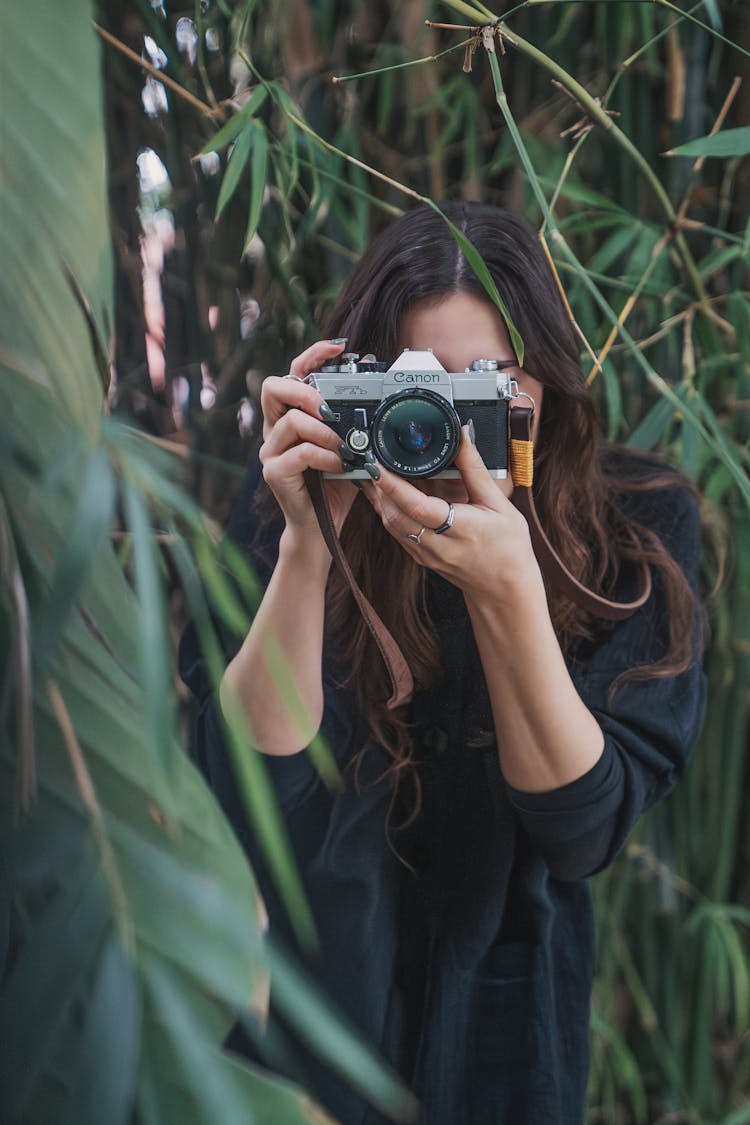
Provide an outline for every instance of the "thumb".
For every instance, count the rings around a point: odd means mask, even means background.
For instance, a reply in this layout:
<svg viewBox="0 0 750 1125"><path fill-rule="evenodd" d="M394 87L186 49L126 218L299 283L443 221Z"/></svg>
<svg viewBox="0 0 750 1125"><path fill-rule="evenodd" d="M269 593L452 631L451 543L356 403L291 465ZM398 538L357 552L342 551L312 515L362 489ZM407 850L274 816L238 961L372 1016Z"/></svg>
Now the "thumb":
<svg viewBox="0 0 750 1125"><path fill-rule="evenodd" d="M490 475L474 442L473 424L470 422L462 428L462 438L460 447L454 463L460 473L468 495L469 502L479 504L492 509L497 509L501 500L501 496L494 480Z"/></svg>

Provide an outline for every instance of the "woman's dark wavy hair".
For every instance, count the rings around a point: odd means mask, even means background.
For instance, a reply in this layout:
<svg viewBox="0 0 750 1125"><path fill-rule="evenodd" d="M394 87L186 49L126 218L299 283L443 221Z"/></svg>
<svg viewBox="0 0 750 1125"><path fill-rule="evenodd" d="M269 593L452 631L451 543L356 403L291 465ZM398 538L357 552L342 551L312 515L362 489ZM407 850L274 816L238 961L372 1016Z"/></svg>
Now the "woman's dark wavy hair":
<svg viewBox="0 0 750 1125"><path fill-rule="evenodd" d="M544 401L536 449L534 496L540 519L559 555L580 581L602 594L612 596L622 572L635 561L649 564L666 593L668 636L661 659L645 668L633 668L624 678L676 675L688 666L695 647L696 598L686 578L658 537L627 515L627 493L688 486L679 475L650 458L630 458L631 473L624 476L623 459L601 440L594 407L580 370L579 343L553 273L536 234L527 223L510 212L475 202L448 202L440 208L479 251L525 344L524 368L544 385ZM486 298L486 292L441 216L425 205L400 217L373 242L342 288L327 320L327 335L348 338L348 349L392 362L399 352L399 329L404 312L419 302L436 302L460 291ZM362 498L358 498L343 528L341 542L360 585L398 641L420 687L433 680L440 658L434 629L425 611L424 572L387 533ZM388 684L383 664L342 577L334 570L329 580L327 626L329 642L351 671L361 707L378 742L390 751L397 776L410 765L411 743L404 719L387 711ZM549 592L551 618L563 650L594 636L597 625L585 611Z"/></svg>

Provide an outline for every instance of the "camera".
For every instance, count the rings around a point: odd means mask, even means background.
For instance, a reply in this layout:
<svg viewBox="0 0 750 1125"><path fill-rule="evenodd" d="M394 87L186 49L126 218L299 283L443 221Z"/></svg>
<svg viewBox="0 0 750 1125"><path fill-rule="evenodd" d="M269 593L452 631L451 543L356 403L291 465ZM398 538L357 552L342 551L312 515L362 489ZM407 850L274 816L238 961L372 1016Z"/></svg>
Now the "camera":
<svg viewBox="0 0 750 1125"><path fill-rule="evenodd" d="M462 426L472 419L477 449L493 479L506 479L508 468L508 414L510 400L519 394L517 384L502 367L516 367L517 363L478 358L462 373L448 373L431 351L405 350L389 368L372 355L345 354L339 363L326 365L306 378L319 391L335 415L330 423L353 455L352 468L345 473L324 475L366 478L365 459L373 456L389 470L405 478L443 477L455 478L461 475L452 465L460 444Z"/></svg>

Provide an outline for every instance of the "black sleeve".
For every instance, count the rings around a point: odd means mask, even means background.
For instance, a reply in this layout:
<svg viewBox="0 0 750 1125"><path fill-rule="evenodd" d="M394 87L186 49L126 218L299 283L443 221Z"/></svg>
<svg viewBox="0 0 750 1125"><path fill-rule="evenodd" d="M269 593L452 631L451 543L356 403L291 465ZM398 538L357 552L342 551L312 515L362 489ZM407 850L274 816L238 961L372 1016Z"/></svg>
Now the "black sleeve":
<svg viewBox="0 0 750 1125"><path fill-rule="evenodd" d="M592 769L572 783L547 793L526 793L508 787L510 797L523 826L557 878L574 879L595 873L615 858L640 814L668 793L682 776L701 730L705 704L705 680L701 661L700 622L695 623L694 660L681 675L626 682L609 698L614 679L631 668L656 661L664 650L667 625L665 595L657 580L651 597L643 608L614 628L588 659L570 670L582 699L596 717L604 734L604 753ZM688 491L672 489L650 502L649 519L682 569L694 590L698 589L700 523L696 501Z"/></svg>

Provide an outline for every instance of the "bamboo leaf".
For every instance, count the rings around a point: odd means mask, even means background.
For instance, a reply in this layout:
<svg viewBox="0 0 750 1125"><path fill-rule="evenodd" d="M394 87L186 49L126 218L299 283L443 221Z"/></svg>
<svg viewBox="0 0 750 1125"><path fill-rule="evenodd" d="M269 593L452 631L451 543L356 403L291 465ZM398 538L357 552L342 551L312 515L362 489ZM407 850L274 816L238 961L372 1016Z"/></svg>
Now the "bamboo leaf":
<svg viewBox="0 0 750 1125"><path fill-rule="evenodd" d="M156 958L146 957L145 970L149 996L147 1035L147 1054L139 1097L139 1108L145 1125L163 1125L167 1122L201 1125L218 1121L225 1125L265 1125L277 1121L289 1125L306 1125L315 1119L309 1112L310 1098L290 1083L274 1080L217 1052L207 1031L203 1006L196 1007L179 974ZM318 1110L318 1125L324 1125L326 1117Z"/></svg>
<svg viewBox="0 0 750 1125"><path fill-rule="evenodd" d="M266 184L267 169L269 149L267 136L263 128L259 127L256 132L252 153L251 166L251 188L250 205L243 252L246 252L256 232L262 208Z"/></svg>
<svg viewBox="0 0 750 1125"><path fill-rule="evenodd" d="M268 91L264 85L259 85L252 92L240 110L235 113L200 150L200 155L220 151L233 141L248 124L248 119L253 117L266 98Z"/></svg>
<svg viewBox="0 0 750 1125"><path fill-rule="evenodd" d="M275 878L277 889L302 946L309 949L317 946L317 935L279 808L262 756L252 745L243 712L230 696L225 702L223 711L217 707L217 719L224 730L226 744L232 759L241 799L250 824L254 827L260 847ZM184 544L178 541L172 544L172 552L181 573L185 591L188 596L195 626L214 690L218 689L224 671L225 661L211 621L206 601ZM319 750L318 758L323 761L322 775L326 776L327 756ZM338 778L338 772L334 764L333 771Z"/></svg>
<svg viewBox="0 0 750 1125"><path fill-rule="evenodd" d="M663 154L667 156L699 157L716 158L741 157L750 154L750 126L745 126L725 130L693 140Z"/></svg>
<svg viewBox="0 0 750 1125"><path fill-rule="evenodd" d="M714 30L719 31L722 29L722 21L719 7L718 0L703 0L703 4L706 10L710 23Z"/></svg>
<svg viewBox="0 0 750 1125"><path fill-rule="evenodd" d="M310 978L284 952L277 943L271 943L272 991L274 1001L287 1020L292 1023L313 1052L334 1069L349 1079L373 1104L395 1121L413 1121L418 1111L417 1101L389 1066L377 1057Z"/></svg>
<svg viewBox="0 0 750 1125"><path fill-rule="evenodd" d="M655 448L675 415L675 403L665 398L660 398L651 408L630 436L627 443L632 448L644 450L651 450Z"/></svg>
<svg viewBox="0 0 750 1125"><path fill-rule="evenodd" d="M622 396L619 378L611 363L605 359L603 366L603 372L604 388L606 401L607 431L610 440L615 440L622 420Z"/></svg>
<svg viewBox="0 0 750 1125"><path fill-rule="evenodd" d="M750 1125L750 1104L732 1112L720 1121L718 1125Z"/></svg>
<svg viewBox="0 0 750 1125"><path fill-rule="evenodd" d="M246 125L239 134L231 151L219 193L216 211L216 218L218 219L236 191L251 151L256 131L253 123Z"/></svg>
<svg viewBox="0 0 750 1125"><path fill-rule="evenodd" d="M36 641L40 651L48 657L53 654L68 615L78 597L83 591L99 558L111 525L115 498L115 482L106 450L99 445L88 457L77 492L73 517L66 546L58 558L53 583L42 612L35 621Z"/></svg>
<svg viewBox="0 0 750 1125"><path fill-rule="evenodd" d="M519 366L523 366L524 356L524 342L513 322L509 312L498 291L495 283L489 271L480 254L466 236L442 213L437 205L429 201L429 205L439 213L448 226L454 238L492 301L501 313L507 329Z"/></svg>
<svg viewBox="0 0 750 1125"><path fill-rule="evenodd" d="M142 608L139 615L140 651L139 661L143 676L143 695L144 717L154 761L160 764L166 778L172 778L177 740L172 685L172 655L166 626L164 593L160 577L157 553L142 498L133 484L127 480L123 483L123 499L128 525L133 537L133 558L136 591Z"/></svg>
<svg viewBox="0 0 750 1125"><path fill-rule="evenodd" d="M112 264L106 196L106 168L99 52L88 4L78 0L63 7L32 0L27 5L15 0L0 5L0 38L3 44L2 113L0 117L0 148L4 170L0 216L0 259L4 263L0 304L0 340L20 356L33 360L32 367L45 372L57 408L76 418L89 438L98 431L102 395L98 370L91 350L89 329L65 270L89 299L99 339L107 340L112 322ZM64 369L66 378L49 377Z"/></svg>
<svg viewBox="0 0 750 1125"><path fill-rule="evenodd" d="M83 1122L106 1122L110 1125L127 1125L132 1116L132 1093L136 1083L140 1034L140 989L135 964L124 952L116 936L110 935L100 955L82 1027L76 1068L68 1074L69 1092L59 1125L79 1125ZM97 1065L92 1076L90 1072L92 1059ZM116 1021L112 1019L113 1011L117 1013Z"/></svg>
<svg viewBox="0 0 750 1125"><path fill-rule="evenodd" d="M108 903L103 881L96 872L96 855L89 846L78 858L79 862L69 873L65 884L60 885L37 920L33 932L16 958L4 982L0 1004L0 1037L4 1045L0 1058L0 1115L4 1121L21 1120L25 1103L32 1097L34 1082L59 1037L71 1034L74 1003L80 1000L89 959L95 958L108 924Z"/></svg>

